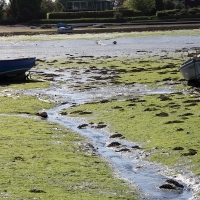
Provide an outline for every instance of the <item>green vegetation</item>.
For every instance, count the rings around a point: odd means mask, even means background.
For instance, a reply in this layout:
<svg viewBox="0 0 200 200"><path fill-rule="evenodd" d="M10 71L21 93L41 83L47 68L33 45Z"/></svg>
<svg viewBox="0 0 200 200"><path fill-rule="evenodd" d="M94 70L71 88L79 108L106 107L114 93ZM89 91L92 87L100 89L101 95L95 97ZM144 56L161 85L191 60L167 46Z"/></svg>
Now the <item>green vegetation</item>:
<svg viewBox="0 0 200 200"><path fill-rule="evenodd" d="M40 111L44 109L49 109L53 107L53 105L38 100L34 97L24 96L19 96L16 94L11 93L7 94L3 94L4 96L0 98L1 107L0 114L28 114L35 115Z"/></svg>
<svg viewBox="0 0 200 200"><path fill-rule="evenodd" d="M94 102L90 104L82 105L66 110L71 116L77 116L75 111L88 111L93 113L85 115L88 117L89 121L94 123L103 122L109 125L109 131L121 133L128 140L140 143L145 150L152 154L147 159L151 161L155 161L173 167L181 166L186 167L197 175L200 175L199 162L200 157L197 153L200 147L199 128L200 128L199 121L200 112L199 111L198 96L192 96L181 94L166 94L164 95L149 95L133 97L127 100L121 100L119 101L111 99L108 103ZM178 147L181 147L180 150L174 150Z"/></svg>
<svg viewBox="0 0 200 200"><path fill-rule="evenodd" d="M128 8L132 8L132 9L141 11L143 14L147 14L148 15L154 8L155 10L155 2L156 4L155 0L128 0L124 2L124 6Z"/></svg>
<svg viewBox="0 0 200 200"><path fill-rule="evenodd" d="M21 82L13 84L14 83L9 83L9 82L4 84L3 82L0 86L0 88L1 90L5 88L6 90L8 89L19 90L38 88L46 88L50 86L49 82L45 82L41 80L37 79L37 77L34 77L33 80L31 76L31 79L26 81L27 82Z"/></svg>
<svg viewBox="0 0 200 200"><path fill-rule="evenodd" d="M73 12L57 12L47 13L47 19L72 19L89 18L112 18L114 17L116 12L120 12L117 10L107 10L105 11L91 11ZM125 17L128 17L141 16L141 12L129 9L123 9L125 10L120 10L121 14Z"/></svg>
<svg viewBox="0 0 200 200"><path fill-rule="evenodd" d="M145 159L173 167L185 167L200 176L199 163L199 154L200 140L198 135L200 110L199 105L199 93L188 93L190 87L180 83L185 83L177 69L183 61L181 57L181 52L164 52L163 55L151 57L145 55L132 57L68 57L57 60L38 60L36 69L60 70L89 76L93 73L103 76L94 80L87 80L83 83L77 82L76 84L68 82L68 86L80 90L85 90L92 87L121 86L128 86L132 87L134 83L139 83L154 87L162 86L169 87L168 82L174 83L175 94L132 95L126 96L114 97L105 101L96 101L64 110L62 113L75 117L83 117L90 122L96 123L103 122L111 132L121 133L127 140L136 142L141 145L148 156ZM45 88L50 86L49 82L44 81L45 77L35 75L32 80L25 83L4 85L0 86L1 93L0 98L1 107L0 114L1 151L0 155L1 163L1 185L0 198L15 199L79 199L83 200L92 199L104 200L111 199L136 199L138 193L135 188L129 187L125 181L116 178L106 162L96 154L94 150L90 148L86 139L57 124L41 119L37 115L38 111L51 108L55 105L38 100L33 92L33 96L24 96L23 90L38 88ZM91 34L83 36L74 36L73 39L84 37L91 40ZM198 31L184 31L185 34L198 34ZM15 40L25 39L30 40L27 36L15 37ZM44 36L34 36L31 40L40 40ZM158 35L162 32L148 33L144 32L142 36L149 34ZM111 35L105 33L102 37L110 39ZM80 111L90 111L85 115L79 115ZM120 34L112 34L112 38L123 36ZM94 40L100 36L98 34L92 36ZM105 80L104 77L107 73L111 76ZM172 34L175 32L166 32L162 35ZM185 92L179 92L179 88L184 88ZM138 36L138 32L126 35L133 35ZM0 40L12 40L9 38L1 38ZM183 33L177 30L176 34ZM55 38L49 35L49 39Z"/></svg>
<svg viewBox="0 0 200 200"><path fill-rule="evenodd" d="M0 116L1 127L0 125L1 139L0 143L1 149L0 157L1 159L1 170L0 174L1 188L0 198L7 198L11 200L18 199L41 199L45 200L54 199L99 199L134 199L132 194L136 194L134 190L126 186L122 180L116 179L114 178L110 168L93 152L87 149L87 144L85 140L78 135L73 133L66 129L55 124L42 120L37 120L19 117L4 116Z"/></svg>
<svg viewBox="0 0 200 200"><path fill-rule="evenodd" d="M1 149L0 157L1 163L0 181L1 183L0 198L6 198L11 200L20 199L41 199L45 200L54 199L83 199L81 200L94 199L102 200L109 199L134 199L138 195L137 191L133 187L129 187L123 180L116 178L107 163L102 160L90 146L84 138L57 124L48 122L47 120L41 120L37 114L39 110L52 108L53 104L46 103L39 100L35 97L21 95L20 90L30 88L34 88L32 81L21 84L12 84L0 87L1 91L0 101L1 105L0 116L0 127L1 139L0 143ZM50 84L43 81L35 81L35 88L40 87L46 87Z"/></svg>
<svg viewBox="0 0 200 200"><path fill-rule="evenodd" d="M27 23L30 25L46 24L62 22L73 23L117 23L142 22L140 16L145 15L142 18L146 17L146 19L151 21L155 19L161 21L165 19L182 20L186 19L190 20L199 20L199 8L192 8L186 9L182 2L175 2L168 0L164 1L160 0L130 0L124 1L120 0L115 2L116 9L112 10L114 6L110 6L105 9L104 6L100 7L92 1L93 7L91 4L87 11L78 6L77 10L73 10L71 2L66 3L66 1L60 0L29 0L29 3L25 0L10 0L7 2L3 0L0 3L0 24L4 25L22 23ZM172 11L177 10L179 11L173 16L167 12ZM186 7L192 7L195 5L186 5Z"/></svg>
<svg viewBox="0 0 200 200"><path fill-rule="evenodd" d="M125 136L128 140L140 143L143 147L150 155L147 160L153 161L173 167L186 167L197 175L200 175L199 164L199 154L197 153L200 146L200 138L198 137L199 123L199 95L195 93L191 95L187 93L178 92L173 94L159 94L139 96L120 97L120 101L116 96L108 100L108 102L96 101L75 107L63 110L63 114L67 114L74 117L82 117L77 113L88 113L83 117L87 117L88 121L92 123L97 123L102 122L108 125L110 131L114 132L118 132ZM149 86L168 86L167 80L175 83L173 88L178 90L179 88L189 89L189 86L179 84L182 78L178 68L182 62L178 57L175 53L173 59L166 56L165 59L158 57L151 58L147 57L134 58L99 58L96 62L91 57L91 61L82 59L78 64L74 58L74 67L80 65L86 72L91 65L100 75L102 70L106 71L112 75L115 71L116 78L112 79L106 79L106 86L111 85L126 84L130 85L134 83L140 83ZM79 90L88 88L89 86L94 87L103 86L103 78L92 83L81 84L80 87L76 86Z"/></svg>
<svg viewBox="0 0 200 200"><path fill-rule="evenodd" d="M200 9L196 8L190 8L188 9L173 9L169 10L157 11L156 16L160 19L180 19L185 18L189 19L189 18L191 19L198 18L200 14Z"/></svg>
<svg viewBox="0 0 200 200"><path fill-rule="evenodd" d="M57 68L65 70L69 69L78 69L86 74L89 69L91 73L96 71L100 74L104 72L101 71L107 70L107 72L111 74L116 74L112 78L108 79L106 83L107 84L115 82L117 84L125 83L126 84L132 84L137 83L144 84L148 85L152 87L157 87L160 82L173 81L177 81L181 79L181 75L178 70L179 66L184 62L175 57L178 56L178 52L177 55L175 53L173 59L168 57L170 55L165 55L162 57L150 57L146 56L134 57L120 57L116 58L104 57L100 57L97 59L96 57L74 58L68 58L57 60L47 61L39 64L39 67L43 67L47 64L51 64L51 68ZM81 84L82 86L88 82L86 82ZM98 83L98 79L94 82ZM100 83L102 80L100 78ZM92 83L88 83L89 85Z"/></svg>

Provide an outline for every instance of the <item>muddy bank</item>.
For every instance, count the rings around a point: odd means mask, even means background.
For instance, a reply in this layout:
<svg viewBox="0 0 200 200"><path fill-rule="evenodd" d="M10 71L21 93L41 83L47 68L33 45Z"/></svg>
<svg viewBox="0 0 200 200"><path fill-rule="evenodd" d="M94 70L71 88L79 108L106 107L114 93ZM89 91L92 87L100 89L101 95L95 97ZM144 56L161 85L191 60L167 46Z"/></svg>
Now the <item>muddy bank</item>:
<svg viewBox="0 0 200 200"><path fill-rule="evenodd" d="M200 24L196 23L178 24L163 23L162 25L161 23L157 25L155 24L146 24L142 25L134 24L121 24L117 25L113 24L107 24L102 28L95 28L91 25L75 24L71 24L74 26L74 30L72 34L76 34L97 33L104 33L125 32L132 32L153 31L157 31L176 30L199 29L200 25ZM57 28L54 27L45 29L43 28L37 27L33 29L32 29L28 26L18 25L14 25L16 26L0 26L0 36L4 36L23 35L31 35L44 34L53 35L57 34Z"/></svg>

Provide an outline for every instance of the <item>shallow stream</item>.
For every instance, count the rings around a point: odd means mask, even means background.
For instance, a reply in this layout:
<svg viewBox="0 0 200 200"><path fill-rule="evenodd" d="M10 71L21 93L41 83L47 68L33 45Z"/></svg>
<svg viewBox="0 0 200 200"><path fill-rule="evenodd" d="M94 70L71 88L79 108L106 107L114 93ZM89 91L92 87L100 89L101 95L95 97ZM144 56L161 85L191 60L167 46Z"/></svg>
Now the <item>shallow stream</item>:
<svg viewBox="0 0 200 200"><path fill-rule="evenodd" d="M77 127L83 122L74 118L64 117L57 113L61 110L70 106L75 103L81 104L82 103L88 101L87 95L81 94L73 95L72 98L73 101L48 111L49 120L56 122L65 126L73 130L90 139L93 146L100 156L106 159L110 163L118 177L128 180L127 181L131 184L137 185L142 194L141 198L151 200L162 200L166 199L173 200L184 200L189 199L192 195L192 191L185 183L179 182L184 185L184 189L172 190L162 190L158 187L162 185L170 178L164 175L168 170L167 168L161 167L149 162L142 161L142 157L149 156L141 150L131 150L133 146L136 146L137 144L124 140L120 140L120 142L124 148L130 150L128 153L124 152L116 152L116 148L108 148L107 144L114 141L115 142L119 140L115 139L109 139L110 134L106 131L95 129L90 128L80 129Z"/></svg>

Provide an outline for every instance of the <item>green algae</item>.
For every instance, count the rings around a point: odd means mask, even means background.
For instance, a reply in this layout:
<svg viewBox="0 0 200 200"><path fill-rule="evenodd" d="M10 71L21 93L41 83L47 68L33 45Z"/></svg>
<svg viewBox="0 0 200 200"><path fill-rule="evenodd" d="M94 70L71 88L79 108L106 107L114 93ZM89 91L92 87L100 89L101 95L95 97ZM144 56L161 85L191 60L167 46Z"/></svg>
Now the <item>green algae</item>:
<svg viewBox="0 0 200 200"><path fill-rule="evenodd" d="M149 95L134 97L128 100L112 100L106 103L94 102L72 108L66 110L69 116L79 116L76 111L76 110L84 112L87 111L87 113L91 112L93 114L87 114L86 116L90 122L95 123L103 122L103 123L108 125L109 131L120 133L128 140L140 143L145 150L150 153L150 156L146 159L152 161L173 167L186 167L197 175L200 175L199 166L199 161L200 157L198 151L200 147L199 128L200 128L199 121L200 112L199 111L199 96L194 96L179 94L168 94L162 95L156 94L158 95Z"/></svg>
<svg viewBox="0 0 200 200"><path fill-rule="evenodd" d="M1 139L0 143L1 149L0 157L1 159L1 170L0 174L1 188L0 197L10 199L84 199L134 199L133 194L137 195L135 191L127 186L122 180L114 178L111 170L105 162L94 153L87 150L84 146L87 142L84 138L56 124L45 121L20 117L6 116L0 116L1 127L0 125Z"/></svg>
<svg viewBox="0 0 200 200"><path fill-rule="evenodd" d="M91 87L95 85L103 85L103 79L106 85L121 84L132 84L136 83L143 84L153 87L158 87L158 84L165 85L167 81L178 82L183 80L181 75L179 71L179 68L183 61L180 57L180 53L175 54L173 59L166 56L165 59L158 57L152 57L146 56L140 57L136 56L130 57L92 57L87 57L79 58L81 57L69 58L63 58L59 60L48 60L44 62L39 62L38 68L43 69L48 65L49 69L56 70L62 70L68 72L66 73L80 74L88 76L88 74L94 74L92 78L99 78L93 81L94 84L91 84L88 80L81 84L79 89L84 89L87 85L87 87ZM177 84L177 87L180 87L180 84ZM108 76L104 79L105 74ZM77 82L76 87L79 86Z"/></svg>
<svg viewBox="0 0 200 200"><path fill-rule="evenodd" d="M0 112L2 114L27 114L34 115L38 113L39 111L49 109L53 107L55 105L40 101L35 97L23 96L23 95L18 96L14 95L12 96L8 95L10 96L0 96L1 109Z"/></svg>
<svg viewBox="0 0 200 200"><path fill-rule="evenodd" d="M38 111L51 108L55 105L41 101L35 97L22 95L17 89L21 90L33 87L27 83L21 85L12 83L6 90L4 86L0 87L2 88L0 99L1 106L0 113L0 129L1 137L0 144L1 150L0 154L1 166L0 179L1 185L0 194L0 198L6 198L11 200L18 199L41 199L45 200L54 199L80 199L84 200L89 199L135 199L138 194L137 190L132 186L128 186L126 182L116 177L108 165L95 151L90 148L89 141L77 134L57 124L42 120L37 115ZM36 88L39 86L36 83Z"/></svg>
<svg viewBox="0 0 200 200"><path fill-rule="evenodd" d="M24 114L35 115L40 109L48 109L55 105L42 102L35 97L17 96L17 89L45 88L51 86L48 81L34 81L20 85L15 84L1 87L14 89L10 96L6 94L0 97L1 108L0 113L5 116L0 116L0 130L2 137L0 145L2 150L0 154L2 163L1 168L1 180L2 186L0 194L2 198L15 199L106 199L133 199L137 192L129 187L121 180L115 178L111 170L105 162L92 152L87 152L84 148L85 140L78 135L56 124L45 121L19 117L9 116L11 114ZM198 128L199 109L198 102L192 102L200 97L178 94L168 94L163 96L157 95L153 95L139 96L135 99L129 99L117 101L116 99L106 103L99 102L78 106L65 111L71 116L81 116L73 112L77 110L91 112L92 114L83 115L91 122L97 123L102 122L107 123L110 132L118 132L124 135L126 139L132 141L140 143L146 152L151 154L145 159L174 167L186 167L197 175L200 174L198 167L199 156L198 153L199 145ZM92 67L96 67L100 70L110 70L118 72L115 81L111 80L110 84L127 84L140 83L155 87L159 84L168 80L177 81L179 84L183 80L178 70L178 68L182 62L179 53L178 59L174 59L157 57L152 58L148 56L140 58L131 58L127 57L113 58L106 57L92 58L65 58L58 60L47 62L38 61L37 69L59 69L74 70L85 69L86 71ZM81 83L79 89L85 89L84 85L91 85L91 83ZM44 78L44 77L36 75L35 80ZM101 85L101 80L96 80L95 83ZM31 40L39 40L41 36L34 39L34 35ZM177 87L187 88L186 84ZM155 32L143 34L156 34ZM27 41L31 38L27 36ZM106 84L109 85L109 79Z"/></svg>

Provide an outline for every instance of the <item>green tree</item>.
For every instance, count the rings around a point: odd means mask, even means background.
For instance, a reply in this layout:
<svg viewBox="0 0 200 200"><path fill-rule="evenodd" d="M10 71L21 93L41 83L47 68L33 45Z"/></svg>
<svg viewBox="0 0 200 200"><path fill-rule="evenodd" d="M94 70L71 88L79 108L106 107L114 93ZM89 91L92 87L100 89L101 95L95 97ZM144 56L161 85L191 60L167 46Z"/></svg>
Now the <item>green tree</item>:
<svg viewBox="0 0 200 200"><path fill-rule="evenodd" d="M56 3L51 0L42 0L40 10L40 16L43 18L45 18L47 13L50 12L58 11L57 8Z"/></svg>
<svg viewBox="0 0 200 200"><path fill-rule="evenodd" d="M40 8L42 0L10 0L9 4L10 8L10 18L11 18L17 22L26 22L30 20L35 19L39 17Z"/></svg>
<svg viewBox="0 0 200 200"><path fill-rule="evenodd" d="M6 4L5 0L0 0L0 19L3 19L4 17L4 15Z"/></svg>
<svg viewBox="0 0 200 200"><path fill-rule="evenodd" d="M184 9L185 7L183 3L181 2L176 2L175 5L175 9Z"/></svg>
<svg viewBox="0 0 200 200"><path fill-rule="evenodd" d="M155 0L126 0L124 4L125 7L140 11L144 14L148 14L149 13L155 8Z"/></svg>
<svg viewBox="0 0 200 200"><path fill-rule="evenodd" d="M164 1L164 4L165 10L171 10L175 9L175 3L171 0L168 0Z"/></svg>
<svg viewBox="0 0 200 200"><path fill-rule="evenodd" d="M155 0L155 7L156 11L160 11L164 10L164 4L163 0Z"/></svg>
<svg viewBox="0 0 200 200"><path fill-rule="evenodd" d="M55 1L56 9L57 10L62 12L65 11L65 7L66 1L62 0L57 0Z"/></svg>
<svg viewBox="0 0 200 200"><path fill-rule="evenodd" d="M46 12L44 13L51 12L52 12L56 10L56 3L51 0L42 0L40 10L40 12Z"/></svg>

